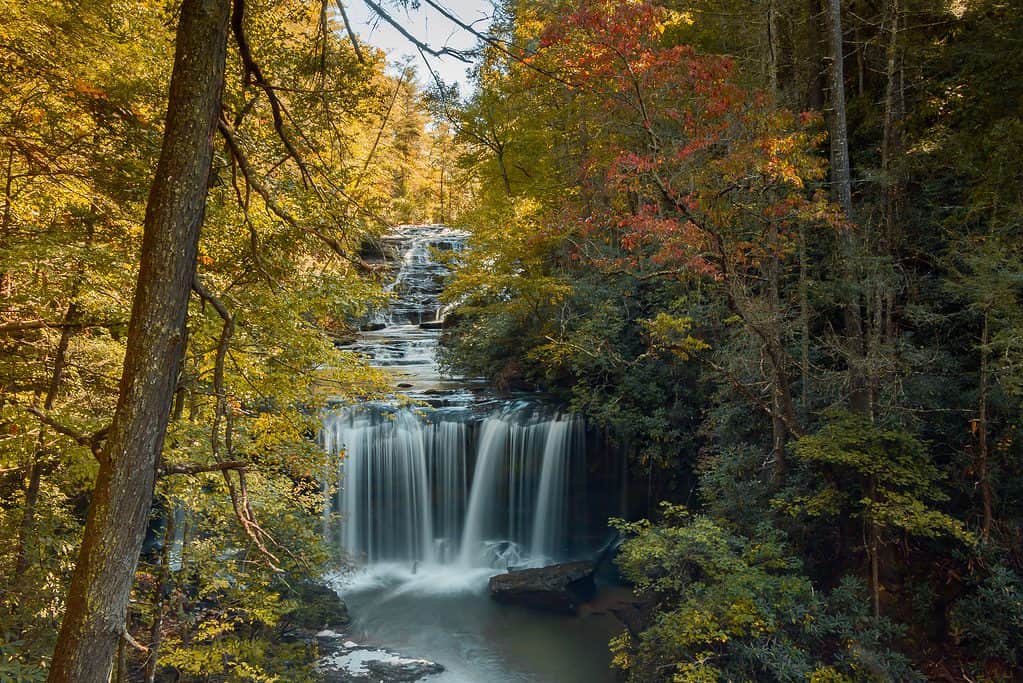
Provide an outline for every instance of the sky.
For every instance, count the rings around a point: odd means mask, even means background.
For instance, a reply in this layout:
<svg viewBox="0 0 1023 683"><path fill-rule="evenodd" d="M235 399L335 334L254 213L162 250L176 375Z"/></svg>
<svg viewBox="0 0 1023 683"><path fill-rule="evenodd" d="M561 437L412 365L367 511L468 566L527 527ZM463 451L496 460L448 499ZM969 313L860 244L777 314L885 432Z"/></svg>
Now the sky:
<svg viewBox="0 0 1023 683"><path fill-rule="evenodd" d="M403 25L408 32L434 49L445 47L464 50L475 46L476 38L451 22L425 3L418 9L403 9L393 0L377 0L392 17ZM415 46L385 21L376 19L376 13L362 0L345 0L345 10L356 32L364 42L385 50L390 62L399 61L406 55L413 57L422 83L427 84L432 78ZM474 24L479 31L485 31L493 10L490 0L437 0L440 4L465 23ZM463 93L467 90L466 69L470 66L450 56L437 58L428 55L430 67L447 83L458 82Z"/></svg>

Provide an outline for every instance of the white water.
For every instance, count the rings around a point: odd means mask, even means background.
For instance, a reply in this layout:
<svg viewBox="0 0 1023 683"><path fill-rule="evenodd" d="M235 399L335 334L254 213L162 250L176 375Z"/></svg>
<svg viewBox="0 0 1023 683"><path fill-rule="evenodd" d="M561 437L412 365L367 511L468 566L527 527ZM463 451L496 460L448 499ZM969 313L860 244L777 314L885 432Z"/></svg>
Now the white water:
<svg viewBox="0 0 1023 683"><path fill-rule="evenodd" d="M545 415L530 404L518 402L503 407L477 422L465 408L416 409L375 405L347 408L324 419L323 440L330 453L344 452L335 502L329 507L340 517L332 522L340 545L356 563L396 562L457 565L465 568L535 564L566 558L570 539L566 502L572 460L581 461L582 424L579 419L563 414Z"/></svg>
<svg viewBox="0 0 1023 683"><path fill-rule="evenodd" d="M375 366L391 370L408 395L434 404L414 409L378 403L344 407L324 417L323 442L329 453L343 453L335 499L328 507L339 544L356 563L400 562L475 567L541 564L567 556L570 522L565 503L572 476L581 476L584 444L582 421L574 416L550 411L534 400L479 402L459 380L442 377L435 360L439 339L440 296L447 267L434 258L432 249L455 253L462 250L465 235L441 226L404 226L388 240L393 262L398 264L390 289L395 296L389 308L372 316L373 330L362 333L352 348L367 355Z"/></svg>
<svg viewBox="0 0 1023 683"><path fill-rule="evenodd" d="M508 400L480 399L470 391L471 382L441 376L436 360L444 269L433 257L431 249L459 252L465 236L440 226L405 226L388 241L392 262L399 264L390 288L396 297L390 307L367 321L373 324L349 348L365 354L373 365L393 371L396 383L408 397L423 402L421 408L378 403L339 407L324 416L322 440L329 453L343 453L333 497L325 503L325 532L337 542L357 568L334 576L337 588L351 608L356 620L349 635L362 642L400 649L404 655L427 658L445 665L447 671L432 680L462 683L536 681L592 683L609 680L606 641L617 628L613 621L550 616L493 603L486 594L488 578L513 566L538 566L572 557L577 528L585 529L585 431L582 419L547 408L537 399Z"/></svg>

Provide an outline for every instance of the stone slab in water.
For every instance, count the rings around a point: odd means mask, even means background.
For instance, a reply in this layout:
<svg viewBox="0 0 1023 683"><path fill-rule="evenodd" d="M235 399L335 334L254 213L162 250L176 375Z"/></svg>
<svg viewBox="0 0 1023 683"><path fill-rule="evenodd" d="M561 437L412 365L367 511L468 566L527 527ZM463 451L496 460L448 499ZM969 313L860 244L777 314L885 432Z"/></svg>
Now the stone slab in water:
<svg viewBox="0 0 1023 683"><path fill-rule="evenodd" d="M320 661L318 667L318 680L324 683L413 683L444 671L444 667L428 660L403 656L390 650L363 645L344 639L345 635L328 629L316 634L322 651L325 655Z"/></svg>
<svg viewBox="0 0 1023 683"><path fill-rule="evenodd" d="M593 562L579 561L539 568L516 570L490 578L489 587L491 597L498 602L518 605L541 610L570 614L577 614L580 605L592 599L596 593Z"/></svg>

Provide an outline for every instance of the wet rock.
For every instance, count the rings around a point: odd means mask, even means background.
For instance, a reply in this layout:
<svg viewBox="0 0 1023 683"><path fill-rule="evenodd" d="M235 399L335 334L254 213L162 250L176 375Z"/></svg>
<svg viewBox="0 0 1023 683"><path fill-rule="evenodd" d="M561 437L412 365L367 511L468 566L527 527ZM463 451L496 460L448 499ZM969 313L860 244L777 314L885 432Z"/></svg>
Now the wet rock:
<svg viewBox="0 0 1023 683"><path fill-rule="evenodd" d="M319 680L323 683L412 683L444 671L444 667L428 660L404 656L386 649L363 645L344 639L343 634L328 630L317 633L320 650L325 655L318 664Z"/></svg>
<svg viewBox="0 0 1023 683"><path fill-rule="evenodd" d="M440 329L444 328L445 324L445 320L434 320L420 323L419 326L420 329L428 329L426 330Z"/></svg>
<svg viewBox="0 0 1023 683"><path fill-rule="evenodd" d="M413 388L414 385L410 383L406 382L402 382L397 384L397 388L407 389L408 388Z"/></svg>
<svg viewBox="0 0 1023 683"><path fill-rule="evenodd" d="M387 326L385 323L374 322L370 323L367 323L361 326L360 329L361 331L368 332L377 331L385 329Z"/></svg>
<svg viewBox="0 0 1023 683"><path fill-rule="evenodd" d="M595 597L596 589L594 578L594 564L588 561L579 561L538 568L518 570L495 576L490 579L489 586L491 597L498 602L519 605L536 609L576 615L580 605Z"/></svg>

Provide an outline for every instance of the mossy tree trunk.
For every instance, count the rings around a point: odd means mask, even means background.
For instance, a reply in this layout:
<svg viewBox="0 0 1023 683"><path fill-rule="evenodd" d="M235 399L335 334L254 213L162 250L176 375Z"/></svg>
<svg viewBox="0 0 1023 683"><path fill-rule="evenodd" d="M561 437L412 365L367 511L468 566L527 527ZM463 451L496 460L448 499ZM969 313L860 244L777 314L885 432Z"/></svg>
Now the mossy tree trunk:
<svg viewBox="0 0 1023 683"><path fill-rule="evenodd" d="M164 439L180 363L188 301L196 265L199 231L202 223L224 80L230 0L184 0L181 8L163 144L146 211L139 277L134 299L118 402L93 492L84 535L48 680L52 683L105 683L109 678L118 643L124 632L126 608L151 506L156 469Z"/></svg>

